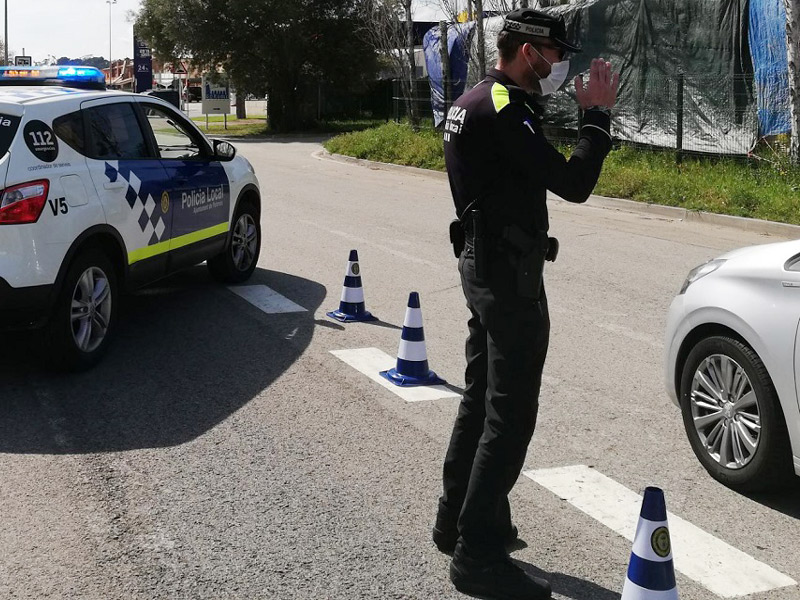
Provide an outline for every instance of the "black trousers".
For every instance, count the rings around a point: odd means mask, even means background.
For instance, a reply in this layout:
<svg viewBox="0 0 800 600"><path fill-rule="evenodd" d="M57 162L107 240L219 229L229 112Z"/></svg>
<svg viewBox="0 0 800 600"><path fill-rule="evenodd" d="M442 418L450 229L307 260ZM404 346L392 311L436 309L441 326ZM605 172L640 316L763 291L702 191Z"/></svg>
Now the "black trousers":
<svg viewBox="0 0 800 600"><path fill-rule="evenodd" d="M458 522L459 540L456 556L462 553L473 559L491 561L505 557L504 540L510 520L508 495L520 474L537 419L541 378L549 341L550 320L544 291L539 301L522 298L516 294L516 271L509 256L496 253L490 261L488 278L481 282L476 277L471 249L467 248L459 260L462 286L471 315L468 323L469 335L466 345L466 387L454 426L443 469L443 494L440 500L439 513Z"/></svg>

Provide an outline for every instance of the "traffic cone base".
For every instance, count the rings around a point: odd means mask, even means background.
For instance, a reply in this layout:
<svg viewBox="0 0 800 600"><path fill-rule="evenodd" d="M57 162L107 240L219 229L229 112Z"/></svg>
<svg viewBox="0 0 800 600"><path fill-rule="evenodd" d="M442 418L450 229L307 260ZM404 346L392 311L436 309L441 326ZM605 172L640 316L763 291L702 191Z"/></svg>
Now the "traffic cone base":
<svg viewBox="0 0 800 600"><path fill-rule="evenodd" d="M664 591L658 591L644 588L637 585L631 581L627 580L623 589L623 594L621 600L635 599L636 600L678 600L677 590L675 588Z"/></svg>
<svg viewBox="0 0 800 600"><path fill-rule="evenodd" d="M446 383L445 380L441 379L434 371L430 370L421 377L415 377L404 373L396 368L393 368L387 371L381 371L380 375L396 385L405 387L408 386L418 386L437 385Z"/></svg>
<svg viewBox="0 0 800 600"><path fill-rule="evenodd" d="M396 385L406 387L436 385L446 383L435 372L429 369L424 334L422 317L418 292L412 292L409 297L398 353L396 367L385 371L381 371L380 375Z"/></svg>
<svg viewBox="0 0 800 600"><path fill-rule="evenodd" d="M375 321L378 319L368 311L364 310L363 312L355 312L355 314L350 314L340 309L328 312L325 314L331 318L343 322L364 322Z"/></svg>
<svg viewBox="0 0 800 600"><path fill-rule="evenodd" d="M678 598L664 496L663 491L654 487L648 487L645 491L643 502L621 600L678 600Z"/></svg>
<svg viewBox="0 0 800 600"><path fill-rule="evenodd" d="M348 266L343 287L339 309L325 313L328 317L343 322L365 322L378 320L365 307L364 295L358 259L358 254L356 250L351 250L348 262Z"/></svg>

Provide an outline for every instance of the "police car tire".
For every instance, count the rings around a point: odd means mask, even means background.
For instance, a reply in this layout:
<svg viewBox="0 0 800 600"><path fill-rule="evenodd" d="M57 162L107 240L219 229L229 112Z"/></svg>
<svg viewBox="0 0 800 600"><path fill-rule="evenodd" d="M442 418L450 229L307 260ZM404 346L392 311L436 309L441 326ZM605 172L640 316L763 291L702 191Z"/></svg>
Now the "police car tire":
<svg viewBox="0 0 800 600"><path fill-rule="evenodd" d="M259 211L252 201L242 201L238 207L234 216L231 227L234 231L243 216L248 215L255 226L256 237L255 252L250 265L244 270L237 268L234 258L235 241L233 232L224 251L208 260L207 264L209 271L213 278L223 283L240 283L249 279L256 268L260 252L261 242L261 233Z"/></svg>
<svg viewBox="0 0 800 600"><path fill-rule="evenodd" d="M105 354L116 329L116 318L119 300L116 272L111 262L100 249L90 248L79 253L70 266L58 295L51 318L45 330L45 338L53 369L60 371L81 371L94 366ZM76 287L81 277L91 268L99 270L105 277L110 291L111 299L110 315L104 337L98 346L90 351L85 351L79 348L72 331L72 302Z"/></svg>

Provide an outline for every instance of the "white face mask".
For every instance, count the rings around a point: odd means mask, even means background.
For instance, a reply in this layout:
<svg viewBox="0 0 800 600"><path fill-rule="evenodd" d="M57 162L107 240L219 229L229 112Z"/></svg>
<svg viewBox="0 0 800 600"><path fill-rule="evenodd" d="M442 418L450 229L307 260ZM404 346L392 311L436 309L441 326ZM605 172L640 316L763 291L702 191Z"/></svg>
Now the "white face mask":
<svg viewBox="0 0 800 600"><path fill-rule="evenodd" d="M540 78L531 64L526 58L527 63L539 80L541 95L545 96L550 95L558 91L565 82L569 72L570 60L564 60L554 63L550 63L536 48L532 46L540 57L551 66L551 72L547 78Z"/></svg>

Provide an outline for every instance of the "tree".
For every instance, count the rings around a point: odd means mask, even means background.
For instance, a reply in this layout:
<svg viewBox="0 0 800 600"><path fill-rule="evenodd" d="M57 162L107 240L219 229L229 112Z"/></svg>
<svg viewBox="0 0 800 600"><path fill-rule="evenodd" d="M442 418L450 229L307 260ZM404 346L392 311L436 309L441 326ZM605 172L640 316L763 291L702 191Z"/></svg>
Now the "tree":
<svg viewBox="0 0 800 600"><path fill-rule="evenodd" d="M58 66L70 65L92 66L101 69L107 68L108 64L108 60L103 57L89 56L74 59L62 56L55 61Z"/></svg>
<svg viewBox="0 0 800 600"><path fill-rule="evenodd" d="M343 90L359 90L375 73L375 54L358 34L357 10L361 0L143 0L135 25L137 33L149 42L156 56L165 61L191 57L192 62L213 72L222 69L227 73L238 94L268 94L268 120L271 128L281 131L291 131L313 120L320 85L327 84Z"/></svg>
<svg viewBox="0 0 800 600"><path fill-rule="evenodd" d="M373 46L390 65L400 83L401 92L406 104L406 112L414 129L418 128L420 119L418 107L415 101L415 81L416 65L414 51L413 22L411 11L412 0L365 0L362 18L365 32Z"/></svg>
<svg viewBox="0 0 800 600"><path fill-rule="evenodd" d="M484 15L483 0L474 0L474 7L477 20L478 55L478 64L479 68L478 75L479 79L484 79L486 72L485 40L484 23Z"/></svg>
<svg viewBox="0 0 800 600"><path fill-rule="evenodd" d="M800 164L800 0L784 0L785 4L787 19L786 29L787 33L788 64L789 70L789 82L792 130L790 148L790 158L796 164Z"/></svg>

